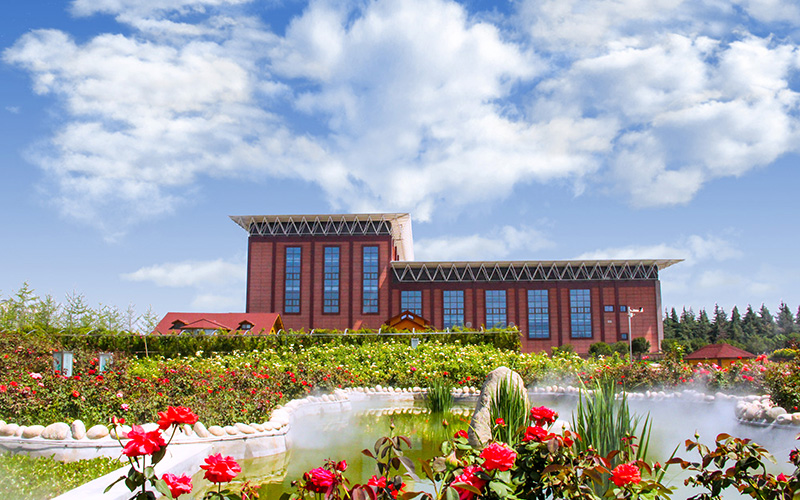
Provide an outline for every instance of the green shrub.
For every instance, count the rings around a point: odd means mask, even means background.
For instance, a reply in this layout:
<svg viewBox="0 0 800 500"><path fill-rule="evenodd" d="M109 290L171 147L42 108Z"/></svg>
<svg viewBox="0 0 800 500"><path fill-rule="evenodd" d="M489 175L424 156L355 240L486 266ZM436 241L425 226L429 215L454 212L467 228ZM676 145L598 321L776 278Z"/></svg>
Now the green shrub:
<svg viewBox="0 0 800 500"><path fill-rule="evenodd" d="M433 413L441 413L450 411L454 403L452 392L453 385L448 381L442 378L437 378L430 384L425 400L426 407Z"/></svg>
<svg viewBox="0 0 800 500"><path fill-rule="evenodd" d="M589 354L594 357L603 356L610 356L613 352L610 345L604 342L598 342L590 345L589 350Z"/></svg>
<svg viewBox="0 0 800 500"><path fill-rule="evenodd" d="M102 457L86 460L63 463L48 457L33 458L26 455L20 455L0 454L0 498L5 498L19 500L43 500L53 498L70 490L122 467L123 463L116 459Z"/></svg>
<svg viewBox="0 0 800 500"><path fill-rule="evenodd" d="M501 441L512 446L516 445L526 427L530 410L530 406L525 389L514 384L510 377L500 381L490 401L489 411L492 428L492 439ZM498 425L498 419L502 419L502 423Z"/></svg>

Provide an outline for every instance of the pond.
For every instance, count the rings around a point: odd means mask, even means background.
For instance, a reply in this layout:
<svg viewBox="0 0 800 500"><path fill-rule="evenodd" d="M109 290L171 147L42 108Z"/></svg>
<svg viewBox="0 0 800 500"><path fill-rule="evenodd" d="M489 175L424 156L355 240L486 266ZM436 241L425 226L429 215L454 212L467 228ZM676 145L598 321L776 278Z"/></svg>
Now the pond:
<svg viewBox="0 0 800 500"><path fill-rule="evenodd" d="M278 456L241 460L243 471L239 478L261 485L261 498L278 499L282 492L292 490L291 482L300 479L306 471L323 465L325 459L346 460L348 464L347 477L352 483L364 483L376 472L375 461L361 454L362 449L371 449L378 438L389 435L391 422L395 425L394 435L406 435L412 442L412 449L405 454L414 460L431 458L439 454L439 444L458 430L468 428L474 403L459 407L446 417L449 427L443 428L441 415L433 416L416 403L399 403L377 409L374 402L353 403L353 411L300 418L292 423L290 452ZM676 400L653 401L630 401L630 410L641 415L649 414L653 422L649 459L665 462L679 444L677 456L691 460L697 460L697 454L686 452L683 443L698 433L705 444L712 445L716 436L723 432L739 437L749 438L765 446L779 462L769 472L792 473L793 467L787 462L789 452L796 447L796 429L763 428L740 424L734 417L734 402L693 403ZM562 420L571 421L578 399L571 397L530 394L534 406L547 406L558 411ZM665 477L669 485L679 487L673 498L685 498L702 491L683 487L681 468L672 466ZM205 490L208 486L200 473L193 478L196 493ZM740 498L735 493L725 498ZM419 490L430 490L417 484Z"/></svg>

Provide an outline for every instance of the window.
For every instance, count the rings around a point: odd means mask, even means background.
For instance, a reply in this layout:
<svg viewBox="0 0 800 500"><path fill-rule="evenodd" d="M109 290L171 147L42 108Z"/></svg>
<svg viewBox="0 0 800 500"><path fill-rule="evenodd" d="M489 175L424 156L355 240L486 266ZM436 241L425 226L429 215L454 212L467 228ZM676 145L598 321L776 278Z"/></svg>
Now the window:
<svg viewBox="0 0 800 500"><path fill-rule="evenodd" d="M528 290L528 318L529 338L549 338L549 311L548 290Z"/></svg>
<svg viewBox="0 0 800 500"><path fill-rule="evenodd" d="M363 263L362 272L363 276L362 285L362 313L378 313L378 246L365 246L362 250Z"/></svg>
<svg viewBox="0 0 800 500"><path fill-rule="evenodd" d="M450 328L454 326L462 325L464 322L464 295L463 291L444 290L443 293L443 324L444 328Z"/></svg>
<svg viewBox="0 0 800 500"><path fill-rule="evenodd" d="M422 291L401 291L401 312L408 311L421 316L422 314Z"/></svg>
<svg viewBox="0 0 800 500"><path fill-rule="evenodd" d="M592 338L591 312L591 301L590 290L586 289L572 289L570 293L571 332L571 338Z"/></svg>
<svg viewBox="0 0 800 500"><path fill-rule="evenodd" d="M340 279L339 275L340 269L340 251L339 247L324 247L323 293L323 313L328 313L339 314L339 285Z"/></svg>
<svg viewBox="0 0 800 500"><path fill-rule="evenodd" d="M486 314L486 328L504 328L506 325L506 290L485 290Z"/></svg>
<svg viewBox="0 0 800 500"><path fill-rule="evenodd" d="M604 306L604 312L614 312L615 309L613 305L608 305Z"/></svg>
<svg viewBox="0 0 800 500"><path fill-rule="evenodd" d="M301 247L286 247L286 254L285 279L285 296L284 313L300 313L301 260Z"/></svg>
<svg viewBox="0 0 800 500"><path fill-rule="evenodd" d="M625 305L621 305L623 306L619 306L620 313L621 312L627 312L627 306Z"/></svg>

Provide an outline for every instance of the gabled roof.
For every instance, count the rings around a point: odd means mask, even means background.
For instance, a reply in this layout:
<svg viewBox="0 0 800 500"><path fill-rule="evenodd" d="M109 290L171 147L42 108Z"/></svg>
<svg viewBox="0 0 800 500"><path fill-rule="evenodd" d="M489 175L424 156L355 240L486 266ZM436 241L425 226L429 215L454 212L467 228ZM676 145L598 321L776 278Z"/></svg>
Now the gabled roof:
<svg viewBox="0 0 800 500"><path fill-rule="evenodd" d="M248 323L254 325L249 330L241 331L255 334L276 332L284 328L279 313L191 313L171 312L166 314L156 327L152 334L177 334L184 330L191 329L207 329L233 331L239 330L242 323ZM176 322L180 322L178 328L173 328Z"/></svg>
<svg viewBox="0 0 800 500"><path fill-rule="evenodd" d="M720 344L713 344L705 346L686 356L684 359L693 360L716 359L749 359L757 357L754 354L729 344L722 343Z"/></svg>
<svg viewBox="0 0 800 500"><path fill-rule="evenodd" d="M424 318L410 311L403 311L403 312L387 320L385 324L391 327L396 327L399 325L404 323L410 325L412 324L416 326L418 325L420 329L425 329L432 326L430 322Z"/></svg>

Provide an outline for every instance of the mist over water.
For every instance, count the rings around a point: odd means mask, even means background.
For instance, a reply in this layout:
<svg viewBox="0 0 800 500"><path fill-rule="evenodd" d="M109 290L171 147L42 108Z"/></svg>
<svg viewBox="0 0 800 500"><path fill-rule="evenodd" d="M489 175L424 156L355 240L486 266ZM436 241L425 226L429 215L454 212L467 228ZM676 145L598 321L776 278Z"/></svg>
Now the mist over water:
<svg viewBox="0 0 800 500"><path fill-rule="evenodd" d="M399 403L390 407L380 403L354 403L351 411L301 417L293 422L290 434L291 450L285 455L243 461L244 476L256 482L272 481L261 489L265 498L278 498L283 491L291 490L290 481L301 479L306 471L323 465L326 459L347 460L349 466L346 475L352 483L364 483L376 472L375 461L360 454L362 449L372 449L377 438L389 435L392 418L396 427L393 434L408 436L412 442L412 449L404 454L415 460L432 458L439 453L439 444L458 430L468 427L471 414L446 416L450 426L446 429L441 426L441 417L425 413L414 415L411 403ZM769 464L769 472L790 474L794 467L788 463L788 453L798 445L796 439L797 431L792 428L760 427L741 424L735 418L733 401L690 402L673 399L629 401L631 412L644 417L649 413L653 423L648 460L666 462L677 446L676 456L692 461L698 461L697 451L686 452L684 442L699 433L701 442L712 448L717 434L727 433L735 437L748 438L766 447L776 459L777 465ZM570 422L577 405L577 397L545 395L530 393L533 406L547 406L558 411L561 420ZM678 488L672 497L677 500L701 493L704 489L684 487L683 480L686 476L678 466L670 466L665 479L666 485ZM727 499L742 498L734 489L723 497ZM378 409L399 411L393 415L377 415ZM468 406L471 411L475 403L464 403L461 407ZM427 489L416 484L416 489Z"/></svg>

